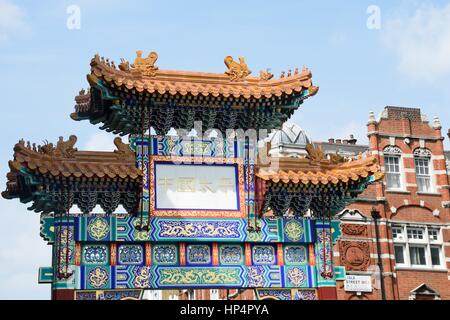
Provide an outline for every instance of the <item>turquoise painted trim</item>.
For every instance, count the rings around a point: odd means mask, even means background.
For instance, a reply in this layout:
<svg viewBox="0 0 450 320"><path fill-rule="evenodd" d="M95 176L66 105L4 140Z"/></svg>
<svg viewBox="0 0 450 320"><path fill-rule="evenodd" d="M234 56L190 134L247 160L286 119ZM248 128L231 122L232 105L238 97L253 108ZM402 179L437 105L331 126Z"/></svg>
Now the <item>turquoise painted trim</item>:
<svg viewBox="0 0 450 320"><path fill-rule="evenodd" d="M338 281L345 281L346 271L344 266L336 266L334 267L335 273L335 280Z"/></svg>
<svg viewBox="0 0 450 320"><path fill-rule="evenodd" d="M104 215L93 215L89 217L79 217L75 218L76 236L77 241L97 242L122 241L158 241L177 242L181 241L188 242L261 242L278 243L282 242L305 243L313 243L315 239L314 232L316 224L315 220L291 218L264 218L259 220L261 228L261 232L247 231L247 219L195 218L151 218L150 232L138 231L135 226L139 224L140 218L127 215L105 217ZM91 227L96 222L96 228Z"/></svg>
<svg viewBox="0 0 450 320"><path fill-rule="evenodd" d="M98 266L80 267L76 289L87 290L132 289L145 289L194 288L310 288L315 288L314 269L309 266L243 266L201 267L143 266L127 266L123 265L118 267Z"/></svg>
<svg viewBox="0 0 450 320"><path fill-rule="evenodd" d="M51 267L40 267L39 270L38 279L38 283L41 284L45 284L52 283L53 281L53 268Z"/></svg>

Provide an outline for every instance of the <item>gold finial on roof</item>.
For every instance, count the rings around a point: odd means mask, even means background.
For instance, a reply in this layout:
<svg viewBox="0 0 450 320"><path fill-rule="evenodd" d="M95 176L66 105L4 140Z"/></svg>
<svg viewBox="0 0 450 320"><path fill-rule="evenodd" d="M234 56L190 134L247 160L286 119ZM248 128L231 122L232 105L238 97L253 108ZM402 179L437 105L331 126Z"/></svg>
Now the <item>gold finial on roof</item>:
<svg viewBox="0 0 450 320"><path fill-rule="evenodd" d="M273 75L270 71L270 69L265 69L267 70L261 70L260 73L260 80L266 81L271 79L272 77L273 79Z"/></svg>
<svg viewBox="0 0 450 320"><path fill-rule="evenodd" d="M247 77L251 72L248 68L248 67L243 56L239 56L239 63L233 60L232 56L229 56L225 57L224 62L228 69L225 73L225 74L229 75L231 81L236 81L241 80Z"/></svg>
<svg viewBox="0 0 450 320"><path fill-rule="evenodd" d="M312 162L319 162L325 159L325 155L322 149L319 147L315 148L313 144L307 144L305 148L308 154L307 157Z"/></svg>
<svg viewBox="0 0 450 320"><path fill-rule="evenodd" d="M330 157L330 161L332 164L336 164L345 162L345 158L342 156L338 154L338 152L334 153L336 154L331 154Z"/></svg>
<svg viewBox="0 0 450 320"><path fill-rule="evenodd" d="M142 57L142 50L137 50L136 53L136 57L133 64L130 65L131 69L132 67L132 72L139 73L143 75L152 77L155 76L156 72L159 68L155 66L155 63L158 58L158 54L154 51L149 53L147 57L145 58ZM122 67L126 68L126 64Z"/></svg>
<svg viewBox="0 0 450 320"><path fill-rule="evenodd" d="M129 144L124 143L120 137L116 137L114 140L114 143L117 149L118 150L114 150L114 153L116 153L120 159L132 158L135 154L131 149L129 145Z"/></svg>

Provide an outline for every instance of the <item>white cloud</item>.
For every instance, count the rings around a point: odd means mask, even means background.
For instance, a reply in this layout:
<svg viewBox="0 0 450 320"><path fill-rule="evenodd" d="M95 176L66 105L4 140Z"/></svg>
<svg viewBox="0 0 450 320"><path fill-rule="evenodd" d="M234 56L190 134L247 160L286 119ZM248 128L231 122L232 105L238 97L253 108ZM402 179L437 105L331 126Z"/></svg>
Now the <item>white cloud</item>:
<svg viewBox="0 0 450 320"><path fill-rule="evenodd" d="M387 48L397 56L399 71L414 80L425 80L429 82L433 82L450 75L450 3L447 6L440 8L433 6L423 6L417 9L412 16L399 16L389 19L382 28L383 41Z"/></svg>
<svg viewBox="0 0 450 320"><path fill-rule="evenodd" d="M83 150L94 151L112 151L116 149L114 144L113 141L115 137L114 135L103 131L92 134L91 136L88 140L83 149Z"/></svg>
<svg viewBox="0 0 450 320"><path fill-rule="evenodd" d="M13 3L9 0L0 0L0 42L7 40L9 38L10 34L16 31L21 30L25 28L24 11L18 6Z"/></svg>

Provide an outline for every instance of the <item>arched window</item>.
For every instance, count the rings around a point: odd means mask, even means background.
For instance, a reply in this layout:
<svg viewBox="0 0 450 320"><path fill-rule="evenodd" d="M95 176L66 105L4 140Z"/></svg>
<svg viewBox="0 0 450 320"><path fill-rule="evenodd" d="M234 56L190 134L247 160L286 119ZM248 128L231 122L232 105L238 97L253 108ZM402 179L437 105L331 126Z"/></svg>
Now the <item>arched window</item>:
<svg viewBox="0 0 450 320"><path fill-rule="evenodd" d="M396 190L402 189L401 168L401 151L398 147L392 146L388 146L383 150L384 158L384 163L387 189L391 189Z"/></svg>
<svg viewBox="0 0 450 320"><path fill-rule="evenodd" d="M418 192L431 192L433 191L430 166L431 158L431 152L427 149L423 148L419 148L414 151L414 157L416 178L417 184Z"/></svg>

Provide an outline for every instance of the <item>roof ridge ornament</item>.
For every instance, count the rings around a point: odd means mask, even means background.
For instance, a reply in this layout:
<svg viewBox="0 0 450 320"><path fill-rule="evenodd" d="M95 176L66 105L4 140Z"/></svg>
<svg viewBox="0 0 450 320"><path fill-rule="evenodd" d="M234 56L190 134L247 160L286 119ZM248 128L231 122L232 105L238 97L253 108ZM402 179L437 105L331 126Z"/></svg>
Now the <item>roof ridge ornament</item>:
<svg viewBox="0 0 450 320"><path fill-rule="evenodd" d="M55 152L55 156L58 156L68 158L73 158L74 156L74 152L76 152L78 148L74 148L74 146L78 138L74 135L70 135L68 140L64 141L62 136L60 136L56 146Z"/></svg>
<svg viewBox="0 0 450 320"><path fill-rule="evenodd" d="M136 57L133 64L129 65L128 68L129 70L131 67L131 72L151 77L155 76L158 69L158 67L154 65L158 58L158 54L154 51L150 52L146 58L142 57L143 50L136 50ZM123 60L119 67L123 71L123 68L127 69L128 62L126 62Z"/></svg>
<svg viewBox="0 0 450 320"><path fill-rule="evenodd" d="M237 81L245 79L251 72L248 68L247 64L245 63L245 59L243 56L239 56L239 63L235 61L234 61L232 56L226 56L224 60L224 62L228 69L228 70L224 72L229 76L231 81Z"/></svg>
<svg viewBox="0 0 450 320"><path fill-rule="evenodd" d="M267 81L273 78L274 75L271 73L269 68L265 69L267 70L260 70L260 80L265 81Z"/></svg>
<svg viewBox="0 0 450 320"><path fill-rule="evenodd" d="M114 143L117 149L118 150L114 150L114 153L116 153L118 157L118 158L123 159L132 158L136 155L135 154L130 147L130 145L123 142L122 143L122 139L120 137L116 137L114 140Z"/></svg>
<svg viewBox="0 0 450 320"><path fill-rule="evenodd" d="M70 135L67 141L64 141L64 137L60 136L56 146L52 143L51 143L46 140L43 141L43 146L34 144L36 143L31 144L28 140L26 144L22 138L19 142L18 145L22 147L41 154L46 155L53 157L64 158L73 158L75 152L79 150L74 146L78 138L74 135Z"/></svg>
<svg viewBox="0 0 450 320"><path fill-rule="evenodd" d="M307 144L305 148L308 154L307 157L311 162L320 162L323 160L325 160L325 155L323 151L320 147L314 147L314 145L312 144Z"/></svg>

